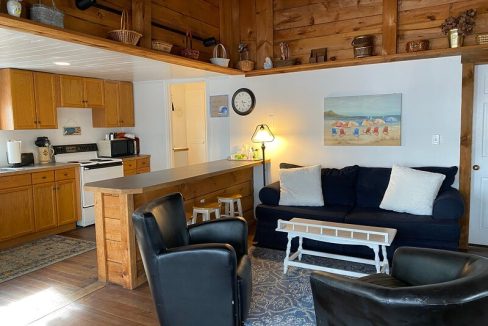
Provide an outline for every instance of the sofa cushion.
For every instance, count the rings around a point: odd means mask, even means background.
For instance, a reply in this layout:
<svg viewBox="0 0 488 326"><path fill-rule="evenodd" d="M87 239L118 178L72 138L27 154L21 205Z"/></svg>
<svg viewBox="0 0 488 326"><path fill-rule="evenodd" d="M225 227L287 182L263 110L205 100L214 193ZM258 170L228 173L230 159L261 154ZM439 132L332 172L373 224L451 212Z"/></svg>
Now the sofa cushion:
<svg viewBox="0 0 488 326"><path fill-rule="evenodd" d="M357 175L359 170L359 166L355 165L353 166L347 166L341 169L331 168L322 168L321 172L322 186L322 190L324 202L325 205L336 205L353 206L356 201L356 189ZM287 163L280 163L280 169L285 169L302 167L298 165Z"/></svg>
<svg viewBox="0 0 488 326"><path fill-rule="evenodd" d="M360 208L356 207L345 218L345 223L393 228L397 230L396 239L401 240L421 240L430 240L457 241L459 238L459 225L457 220L435 220L430 216L416 215L405 213L401 213L375 208Z"/></svg>
<svg viewBox="0 0 488 326"><path fill-rule="evenodd" d="M446 175L441 174L417 170L410 168L394 165L392 169L388 186L383 198L380 204L380 208L399 212L403 212L420 215L432 215L433 205L434 201L438 194L440 188Z"/></svg>
<svg viewBox="0 0 488 326"><path fill-rule="evenodd" d="M260 204L256 208L256 217L259 221L264 220L268 222L273 223L276 227L278 219L289 220L295 217L308 218L324 221L339 222L343 222L346 215L352 208L348 206L333 205L320 207L310 207L288 206L273 206Z"/></svg>
<svg viewBox="0 0 488 326"><path fill-rule="evenodd" d="M356 205L360 207L367 207L378 208L382 200L388 185L391 171L391 168L363 167L359 167L356 189Z"/></svg>
<svg viewBox="0 0 488 326"><path fill-rule="evenodd" d="M455 165L451 167L414 167L414 169L429 172L435 173L444 174L446 177L443 182L441 187L440 192L441 193L449 189L454 182L458 169Z"/></svg>
<svg viewBox="0 0 488 326"><path fill-rule="evenodd" d="M388 185L391 172L391 168L375 167L359 167L357 178L356 193L356 205L359 207L371 207L378 208L380 204ZM453 183L457 172L458 168L454 166L452 167L416 167L413 169L424 171L444 174L446 177L443 182L439 194L440 194L446 190L448 190Z"/></svg>
<svg viewBox="0 0 488 326"><path fill-rule="evenodd" d="M323 206L324 204L321 183L321 166L318 165L306 167L287 169L280 169L280 194L279 205L311 206Z"/></svg>

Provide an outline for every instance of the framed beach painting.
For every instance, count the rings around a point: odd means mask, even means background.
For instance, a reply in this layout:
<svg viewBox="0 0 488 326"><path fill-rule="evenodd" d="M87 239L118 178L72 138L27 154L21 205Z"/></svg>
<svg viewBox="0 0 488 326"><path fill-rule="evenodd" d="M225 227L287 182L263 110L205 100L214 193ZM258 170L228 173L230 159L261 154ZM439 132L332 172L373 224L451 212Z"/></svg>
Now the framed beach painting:
<svg viewBox="0 0 488 326"><path fill-rule="evenodd" d="M324 103L324 146L401 146L401 128L402 94L384 94L382 95L369 95L338 97L326 97Z"/></svg>

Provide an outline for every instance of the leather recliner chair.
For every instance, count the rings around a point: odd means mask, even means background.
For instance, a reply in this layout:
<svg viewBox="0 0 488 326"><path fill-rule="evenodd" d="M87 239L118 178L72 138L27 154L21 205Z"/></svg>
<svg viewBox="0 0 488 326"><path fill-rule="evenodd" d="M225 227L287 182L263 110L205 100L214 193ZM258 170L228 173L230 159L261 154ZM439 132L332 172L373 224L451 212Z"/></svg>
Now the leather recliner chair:
<svg viewBox="0 0 488 326"><path fill-rule="evenodd" d="M357 279L353 279L322 272L314 272L311 276L311 282L316 318L318 326L331 325L451 325L488 325L488 259L474 255L441 250L406 247L402 247L396 250L393 258L392 275L382 274L373 274Z"/></svg>
<svg viewBox="0 0 488 326"><path fill-rule="evenodd" d="M224 218L187 226L182 195L177 192L146 203L135 211L132 216L136 235L149 285L155 304L160 324L167 326L183 326L204 325L221 326L239 325L246 319L250 305L251 295L251 263L247 253L247 222L242 218Z"/></svg>

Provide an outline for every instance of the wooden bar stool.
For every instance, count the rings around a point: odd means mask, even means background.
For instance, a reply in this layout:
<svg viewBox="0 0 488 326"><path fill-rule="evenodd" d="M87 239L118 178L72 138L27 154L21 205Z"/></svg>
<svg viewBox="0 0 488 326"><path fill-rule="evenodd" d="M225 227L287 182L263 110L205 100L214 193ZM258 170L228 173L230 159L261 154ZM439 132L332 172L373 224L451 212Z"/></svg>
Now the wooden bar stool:
<svg viewBox="0 0 488 326"><path fill-rule="evenodd" d="M243 216L242 205L241 201L242 195L238 194L234 194L234 195L223 196L219 196L218 199L219 205L224 204L224 213L223 215L231 217L238 216Z"/></svg>
<svg viewBox="0 0 488 326"><path fill-rule="evenodd" d="M198 206L193 206L192 224L196 223L197 218L199 213L200 214L202 215L202 221L209 221L210 219L210 214L213 213L215 214L215 218L218 219L220 218L220 203L216 202L211 202L209 203L204 203L198 204Z"/></svg>

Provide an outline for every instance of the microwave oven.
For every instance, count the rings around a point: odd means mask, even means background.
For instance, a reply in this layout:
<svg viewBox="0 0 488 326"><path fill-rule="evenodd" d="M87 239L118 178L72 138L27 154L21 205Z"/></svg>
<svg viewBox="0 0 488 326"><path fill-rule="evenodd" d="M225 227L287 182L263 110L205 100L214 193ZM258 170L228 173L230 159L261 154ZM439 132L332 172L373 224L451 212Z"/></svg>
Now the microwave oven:
<svg viewBox="0 0 488 326"><path fill-rule="evenodd" d="M98 142L98 157L117 157L124 156L133 155L137 154L136 141L133 139L115 139L111 140L103 140Z"/></svg>

